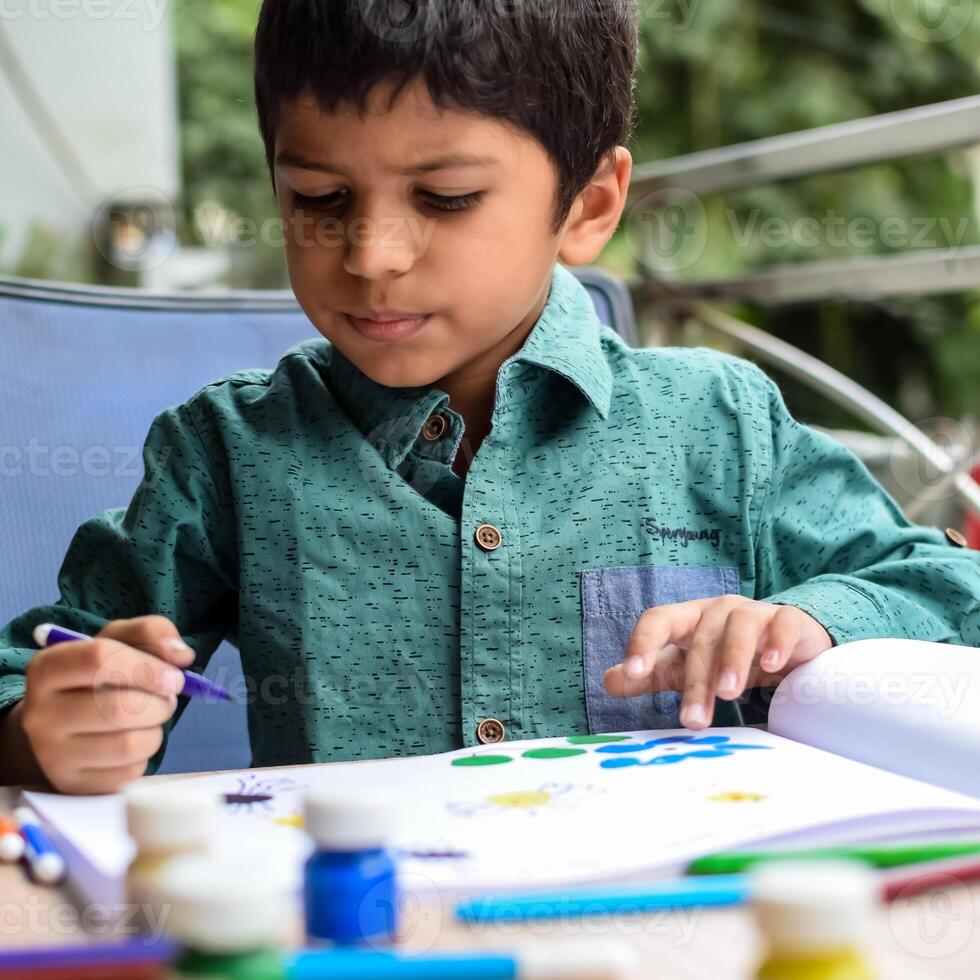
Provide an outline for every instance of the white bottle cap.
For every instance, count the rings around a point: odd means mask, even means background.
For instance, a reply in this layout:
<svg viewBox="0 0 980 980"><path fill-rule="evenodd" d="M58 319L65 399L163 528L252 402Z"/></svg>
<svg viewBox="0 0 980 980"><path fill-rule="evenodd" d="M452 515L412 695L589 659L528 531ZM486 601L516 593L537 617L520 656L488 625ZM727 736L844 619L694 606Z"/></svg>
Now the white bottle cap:
<svg viewBox="0 0 980 980"><path fill-rule="evenodd" d="M154 785L133 785L124 790L127 818L127 828L139 851L163 851L205 844L212 831L221 800L218 793L180 785L176 782L165 782Z"/></svg>
<svg viewBox="0 0 980 980"><path fill-rule="evenodd" d="M256 862L255 855L233 859L202 854L192 854L172 858L160 872L156 887L163 907L168 913L162 924L168 934L190 949L206 953L234 953L283 944L299 910L286 878L272 865L269 854Z"/></svg>
<svg viewBox="0 0 980 980"><path fill-rule="evenodd" d="M366 850L385 846L390 839L395 825L396 801L392 796L377 791L348 793L319 789L308 792L304 800L304 826L319 848L344 851Z"/></svg>
<svg viewBox="0 0 980 980"><path fill-rule="evenodd" d="M874 872L863 862L846 859L792 860L787 858L767 862L750 871L750 886L756 921L773 950L781 953L824 950L864 944L879 900L879 888Z"/></svg>

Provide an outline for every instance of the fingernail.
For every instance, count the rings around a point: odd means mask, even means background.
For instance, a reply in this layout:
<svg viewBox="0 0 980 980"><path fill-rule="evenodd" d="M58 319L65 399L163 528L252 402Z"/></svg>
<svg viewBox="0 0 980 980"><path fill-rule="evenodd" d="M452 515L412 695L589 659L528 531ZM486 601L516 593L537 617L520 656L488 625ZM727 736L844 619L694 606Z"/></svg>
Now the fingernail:
<svg viewBox="0 0 980 980"><path fill-rule="evenodd" d="M183 673L177 669L166 670L161 679L160 686L162 693L169 695L177 695L183 688L185 681Z"/></svg>
<svg viewBox="0 0 980 980"><path fill-rule="evenodd" d="M686 726L700 724L705 721L705 714L703 706L699 702L689 706L684 710L682 722Z"/></svg>
<svg viewBox="0 0 980 980"><path fill-rule="evenodd" d="M640 678L645 672L645 663L642 656L634 656L627 660L625 666L625 672L627 677L634 678Z"/></svg>
<svg viewBox="0 0 980 980"><path fill-rule="evenodd" d="M780 655L778 650L770 650L764 654L761 660L761 666L765 669L770 670L775 668L778 664Z"/></svg>
<svg viewBox="0 0 980 980"><path fill-rule="evenodd" d="M172 653L183 656L194 653L193 649L180 639L173 638L164 641L165 648Z"/></svg>
<svg viewBox="0 0 980 980"><path fill-rule="evenodd" d="M718 687L719 693L735 696L737 688L737 676L734 670L730 668L726 668L722 672L719 679Z"/></svg>

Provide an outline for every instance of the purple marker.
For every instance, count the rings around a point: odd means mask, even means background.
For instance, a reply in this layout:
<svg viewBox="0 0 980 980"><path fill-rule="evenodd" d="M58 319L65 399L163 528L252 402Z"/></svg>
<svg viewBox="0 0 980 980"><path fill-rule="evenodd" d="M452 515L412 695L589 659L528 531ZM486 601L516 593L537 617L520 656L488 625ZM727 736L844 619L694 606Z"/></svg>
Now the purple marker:
<svg viewBox="0 0 980 980"><path fill-rule="evenodd" d="M234 703L235 699L228 691L199 674L189 670L181 670L185 680L184 687L179 693L188 697L209 697L220 700L226 700ZM52 624L39 624L33 631L33 637L38 647L47 647L59 643L94 639L93 637Z"/></svg>

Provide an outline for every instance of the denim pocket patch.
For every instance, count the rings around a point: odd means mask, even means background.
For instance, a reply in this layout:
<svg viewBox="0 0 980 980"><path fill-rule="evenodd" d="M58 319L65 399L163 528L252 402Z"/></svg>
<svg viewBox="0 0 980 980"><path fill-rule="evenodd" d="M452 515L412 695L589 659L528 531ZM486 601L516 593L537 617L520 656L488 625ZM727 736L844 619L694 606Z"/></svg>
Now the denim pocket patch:
<svg viewBox="0 0 980 980"><path fill-rule="evenodd" d="M583 669L589 732L594 733L679 727L680 692L668 691L646 694L631 698L612 698L604 689L603 678L607 669L622 662L628 641L641 615L646 609L665 604L740 593L740 574L735 566L669 566L644 565L608 567L582 570L581 591L583 619Z"/></svg>

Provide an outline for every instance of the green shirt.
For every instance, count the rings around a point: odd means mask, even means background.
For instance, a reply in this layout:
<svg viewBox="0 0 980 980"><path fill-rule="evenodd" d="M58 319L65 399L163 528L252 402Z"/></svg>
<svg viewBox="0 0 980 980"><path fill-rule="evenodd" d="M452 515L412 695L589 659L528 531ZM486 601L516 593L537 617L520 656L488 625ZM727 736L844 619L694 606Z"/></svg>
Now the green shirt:
<svg viewBox="0 0 980 980"><path fill-rule="evenodd" d="M604 694L602 672L623 657L625 642L643 610L657 604L730 593L802 607L839 642L889 636L980 645L980 553L953 546L938 529L912 524L849 449L792 419L774 382L748 361L703 348L630 348L597 318L588 292L568 270L557 264L546 308L521 349L500 367L491 427L464 480L450 468L463 434L463 420L438 388L388 388L371 381L325 339L312 339L287 351L275 369L244 371L212 384L155 419L143 448L146 477L127 508L107 511L77 529L59 575L60 601L24 613L0 632L0 709L21 697L33 626L47 620L94 633L108 620L155 613L170 617L196 652L199 669L225 637L239 647L248 684L249 722L255 766L438 752L476 743L480 720L497 718L512 739L578 732L678 725L676 693L620 701ZM738 703L717 702L716 724L739 724Z"/></svg>

